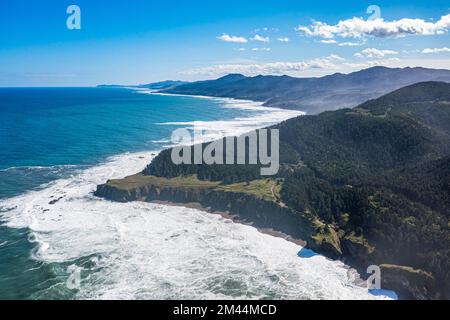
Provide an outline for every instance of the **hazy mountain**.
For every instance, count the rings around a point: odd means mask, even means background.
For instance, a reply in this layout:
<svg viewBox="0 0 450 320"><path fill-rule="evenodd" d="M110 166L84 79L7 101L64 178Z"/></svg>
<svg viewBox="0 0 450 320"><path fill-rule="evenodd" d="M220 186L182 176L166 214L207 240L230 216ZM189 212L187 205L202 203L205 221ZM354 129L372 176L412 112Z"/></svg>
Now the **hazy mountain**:
<svg viewBox="0 0 450 320"><path fill-rule="evenodd" d="M183 81L179 81L167 80L165 81L147 84L143 84L136 87L143 88L158 90L169 89L173 88L177 86L188 84L188 82Z"/></svg>
<svg viewBox="0 0 450 320"><path fill-rule="evenodd" d="M367 100L379 97L389 92L418 82L429 81L441 81L450 82L450 70L444 70L421 68L398 68L375 67L348 74L335 74L319 78L297 78L286 76L264 76L248 77L238 74L232 74L215 80L195 82L176 86L162 91L172 93L192 95L201 95L247 99L264 102L266 106L270 106L303 110L313 114L323 111L357 106Z"/></svg>
<svg viewBox="0 0 450 320"><path fill-rule="evenodd" d="M189 83L190 82L180 81L167 80L165 81L159 82L146 84L136 85L123 85L111 84L112 85L105 84L99 85L96 87L103 88L143 88L155 90L166 90L174 88L174 87L184 85Z"/></svg>

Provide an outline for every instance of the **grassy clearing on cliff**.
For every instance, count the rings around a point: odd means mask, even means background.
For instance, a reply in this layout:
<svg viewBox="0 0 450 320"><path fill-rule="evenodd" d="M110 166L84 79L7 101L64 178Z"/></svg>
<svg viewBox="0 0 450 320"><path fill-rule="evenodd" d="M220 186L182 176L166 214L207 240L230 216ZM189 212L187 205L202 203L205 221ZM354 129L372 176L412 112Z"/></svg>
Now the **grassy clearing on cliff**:
<svg viewBox="0 0 450 320"><path fill-rule="evenodd" d="M276 202L280 202L280 193L282 185L282 181L278 181L271 179L263 179L240 183L230 184L221 184L220 182L214 181L199 180L196 175L182 176L171 178L167 178L137 174L123 179L115 180L110 180L107 184L120 190L130 191L136 189L153 186L158 188L167 187L171 187L183 189L210 189L213 191L221 191L225 192L249 194L263 200Z"/></svg>

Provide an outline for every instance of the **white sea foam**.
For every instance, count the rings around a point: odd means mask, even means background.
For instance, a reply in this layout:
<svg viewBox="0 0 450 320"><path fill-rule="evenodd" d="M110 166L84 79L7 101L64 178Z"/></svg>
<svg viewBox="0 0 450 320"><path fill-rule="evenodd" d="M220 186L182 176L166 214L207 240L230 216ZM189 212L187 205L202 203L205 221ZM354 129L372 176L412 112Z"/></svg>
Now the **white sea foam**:
<svg viewBox="0 0 450 320"><path fill-rule="evenodd" d="M305 115L305 112L297 110L273 108L264 106L262 102L257 102L249 100L237 99L232 98L212 97L208 96L158 93L150 90L144 90L140 89L138 93L167 96L178 96L199 99L205 99L218 102L225 108L240 109L255 112L249 117L242 117L224 121L202 121L180 122L169 122L161 123L161 125L177 125L190 128L196 127L196 129L214 131L219 129L229 135L239 135L255 129L270 126L298 116Z"/></svg>
<svg viewBox="0 0 450 320"><path fill-rule="evenodd" d="M79 165L55 165L53 166L17 166L9 167L4 169L0 169L0 172L19 171L43 171L41 170L50 171L60 171L68 169L72 169L82 167Z"/></svg>
<svg viewBox="0 0 450 320"><path fill-rule="evenodd" d="M83 269L81 285L76 297L82 299L227 299L237 298L330 299L381 299L386 297L370 295L367 290L353 284L348 269L343 263L328 260L321 256L300 259L297 254L302 247L273 236L260 233L252 227L234 223L221 217L193 209L146 203L114 203L92 196L97 185L109 179L119 178L141 171L151 159L155 152L142 152L117 156L100 165L80 171L69 178L58 180L50 183L44 188L16 197L0 201L0 213L7 226L17 228L30 228L33 233L32 240L40 244L33 258L46 262L67 262L90 256L93 265L89 270Z"/></svg>
<svg viewBox="0 0 450 320"><path fill-rule="evenodd" d="M161 123L160 125L180 126L192 130L203 131L207 133L202 136L202 140L211 141L226 136L237 136L248 132L257 129L271 126L289 119L300 116L305 115L304 111L281 109L262 106L262 103L253 101L224 98L202 97L200 98L215 100L221 103L224 108L230 108L246 110L252 112L251 116L243 117L239 117L232 120L204 121L174 122L169 122ZM202 141L195 141L196 144Z"/></svg>

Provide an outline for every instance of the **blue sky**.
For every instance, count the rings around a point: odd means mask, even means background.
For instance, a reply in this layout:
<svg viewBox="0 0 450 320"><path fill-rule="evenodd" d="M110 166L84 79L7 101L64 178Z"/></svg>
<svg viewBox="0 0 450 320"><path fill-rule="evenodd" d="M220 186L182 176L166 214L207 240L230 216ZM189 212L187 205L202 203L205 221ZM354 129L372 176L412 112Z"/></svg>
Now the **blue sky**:
<svg viewBox="0 0 450 320"><path fill-rule="evenodd" d="M319 76L336 72L350 72L374 65L399 66L421 66L450 69L450 3L446 1L417 1L416 5L408 1L360 1L245 0L210 1L96 0L1 0L0 5L0 86L88 86L103 83L137 84L169 79L199 80L213 78L232 72L240 72L248 75L267 74L287 74L300 77ZM67 7L74 4L81 8L81 30L70 30L66 27ZM371 15L366 12L369 5L377 5L381 11L381 17L368 21Z"/></svg>

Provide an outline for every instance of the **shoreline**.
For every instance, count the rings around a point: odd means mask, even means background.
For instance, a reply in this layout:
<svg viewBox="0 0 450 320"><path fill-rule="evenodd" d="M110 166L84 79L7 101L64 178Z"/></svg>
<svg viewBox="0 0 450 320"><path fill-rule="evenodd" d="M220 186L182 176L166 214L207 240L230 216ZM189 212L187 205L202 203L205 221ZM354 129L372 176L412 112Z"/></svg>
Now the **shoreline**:
<svg viewBox="0 0 450 320"><path fill-rule="evenodd" d="M350 282L354 285L363 288L367 288L366 280L357 268L351 266L341 259L333 259L322 254L317 253L308 247L307 241L299 238L295 238L284 232L275 230L271 228L256 227L254 222L244 220L240 218L238 214L233 214L227 211L215 210L204 206L197 202L183 203L172 201L155 200L148 203L152 203L174 207L179 207L198 210L208 214L218 215L225 219L235 223L255 228L259 233L282 239L306 249L310 250L316 254L330 261L342 263L345 269L352 273L354 279ZM237 103L235 104L244 103L254 104L254 107L249 107L235 106L238 108L246 110L257 108L263 111L272 111L283 112L290 111L298 114L281 121L277 121L274 125L293 118L306 115L306 112L292 109L285 109L263 106L264 102L240 99L221 97L193 95L176 94L155 92L151 92L150 89L145 89L127 88L140 93L153 95L186 97L190 98L212 100L228 104ZM155 158L163 151L168 148L163 148L162 150L156 151L150 162ZM265 128L263 124L257 128ZM202 141L196 143L203 143L208 141ZM234 119L222 121L234 121ZM221 106L227 108L226 104ZM248 129L251 131L256 129ZM298 256L299 260L302 257ZM227 135L221 138L227 137Z"/></svg>
<svg viewBox="0 0 450 320"><path fill-rule="evenodd" d="M164 201L157 200L152 202L152 203L170 206L190 208L205 212L211 214L219 215L224 218L236 223L254 227L261 233L284 239L285 240L305 248L307 247L307 242L302 239L297 239L283 232L274 230L270 228L261 228L255 227L253 222L249 222L242 219L236 214L232 214L228 212L216 210L202 206L200 203L179 203L171 201ZM214 100L216 101L228 103L248 103L255 104L255 107L249 107L235 106L240 109L247 110L257 107L260 110L274 111L281 112L285 112L288 110L299 114L296 116L302 116L306 115L306 112L293 109L284 109L264 106L264 102L242 99L197 95L175 94L158 92L158 90L153 91L150 89L142 88L126 87L126 89L132 90L144 94L166 96L171 96L186 97L198 99ZM151 162L164 150L168 148L157 151L153 151ZM279 124L282 122L297 117L294 116L280 122L276 122L274 125ZM220 121L234 121L234 119L230 120L217 120ZM208 142L206 141L201 141L200 143ZM221 106L226 108L228 106ZM222 138L228 137L227 135ZM250 129L251 131L256 129Z"/></svg>
<svg viewBox="0 0 450 320"><path fill-rule="evenodd" d="M299 116L306 115L308 114L304 111L296 109L290 109L286 108L286 109L268 106L263 105L267 102L256 101L245 99L240 99L228 97L221 97L198 95L179 94L173 93L165 93L157 91L151 91L151 89L127 88L143 94L157 95L162 96L173 96L182 97L195 98L209 100L215 100L220 102L233 103L231 102L242 103L248 103L255 104L254 108L258 108L258 110L278 111L282 111L286 112L290 111L299 113L298 117ZM237 107L245 110L249 110L251 108Z"/></svg>
<svg viewBox="0 0 450 320"><path fill-rule="evenodd" d="M234 214L227 211L214 209L210 207L205 206L198 202L179 202L168 200L153 200L135 199L137 200L119 201L125 203L146 203L179 208L190 209L194 209L209 215L221 216L225 221L222 223L232 223L254 228L258 233L280 239L300 247L296 257L299 259L307 259L315 256L319 256L331 262L340 263L342 268L346 270L349 275L349 279L351 284L357 287L369 290L369 294L376 296L382 295L393 299L394 300L398 300L398 296L396 292L389 290L381 290L385 294L377 292L378 294L373 293L368 289L367 282L368 277L364 277L362 272L358 268L347 263L341 259L334 259L313 250L304 239L295 238L284 232L269 228L256 226L256 222L246 220L240 217L239 214ZM94 196L101 199L109 201L114 201L114 200L97 195L94 192ZM303 250L307 251L305 256L300 255ZM395 299L391 297L396 297Z"/></svg>

